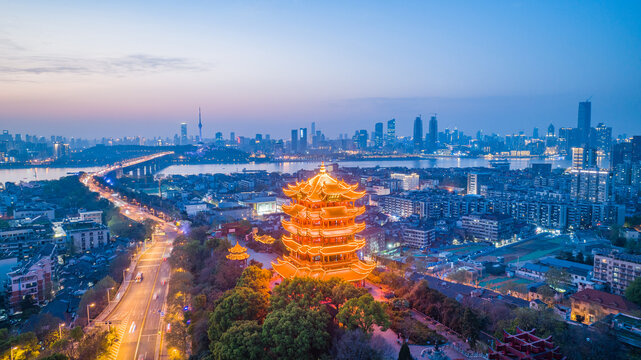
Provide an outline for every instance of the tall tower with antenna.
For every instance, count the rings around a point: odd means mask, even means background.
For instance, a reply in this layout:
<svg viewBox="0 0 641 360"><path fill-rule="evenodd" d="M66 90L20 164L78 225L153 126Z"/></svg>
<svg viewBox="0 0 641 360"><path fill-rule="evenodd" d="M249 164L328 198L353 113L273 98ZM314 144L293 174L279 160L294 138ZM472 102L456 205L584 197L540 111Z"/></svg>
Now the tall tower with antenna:
<svg viewBox="0 0 641 360"><path fill-rule="evenodd" d="M202 127L201 114L201 110L199 106L199 121L198 125L199 131L199 141L201 142L203 141L202 132Z"/></svg>

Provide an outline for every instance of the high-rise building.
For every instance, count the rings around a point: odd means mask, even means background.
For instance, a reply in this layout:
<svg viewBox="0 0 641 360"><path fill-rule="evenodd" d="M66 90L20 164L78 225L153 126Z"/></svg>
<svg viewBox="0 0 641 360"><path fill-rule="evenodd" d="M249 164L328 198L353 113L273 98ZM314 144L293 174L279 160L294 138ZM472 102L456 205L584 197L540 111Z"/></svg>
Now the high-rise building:
<svg viewBox="0 0 641 360"><path fill-rule="evenodd" d="M297 129L293 129L292 131L291 129L291 152L295 152L294 153L298 151L298 144L299 134Z"/></svg>
<svg viewBox="0 0 641 360"><path fill-rule="evenodd" d="M368 134L367 130L362 129L364 130L357 131L355 134L354 142L355 140L356 146L360 149L366 149L367 147Z"/></svg>
<svg viewBox="0 0 641 360"><path fill-rule="evenodd" d="M198 117L199 119L198 123L199 133L199 141L201 142L203 141L202 132L202 127L201 114L201 110L199 106L199 112Z"/></svg>
<svg viewBox="0 0 641 360"><path fill-rule="evenodd" d="M230 141L232 142L236 142L236 139L235 132L230 132Z"/></svg>
<svg viewBox="0 0 641 360"><path fill-rule="evenodd" d="M180 136L181 141L181 145L184 145L188 143L187 132L187 123L182 122L180 126L180 130L181 138Z"/></svg>
<svg viewBox="0 0 641 360"><path fill-rule="evenodd" d="M547 135L550 136L555 136L555 128L553 124L551 124L548 126Z"/></svg>
<svg viewBox="0 0 641 360"><path fill-rule="evenodd" d="M478 174L474 173L468 173L467 182L467 194L471 194L478 195L479 193Z"/></svg>
<svg viewBox="0 0 641 360"><path fill-rule="evenodd" d="M595 138L594 144L597 148L597 149L601 150L606 153L610 153L610 149L612 144L612 128L606 126L602 123L599 123L595 129Z"/></svg>
<svg viewBox="0 0 641 360"><path fill-rule="evenodd" d="M215 140L217 141L221 141L223 140L223 136L222 132L216 132L215 135Z"/></svg>
<svg viewBox="0 0 641 360"><path fill-rule="evenodd" d="M379 148L383 146L383 122L379 122L375 124L374 138L374 142L376 147Z"/></svg>
<svg viewBox="0 0 641 360"><path fill-rule="evenodd" d="M641 276L641 256L623 253L618 250L604 249L593 249L594 257L594 264L593 277L598 280L609 283L611 289L613 293L623 295L628 286L637 278Z"/></svg>
<svg viewBox="0 0 641 360"><path fill-rule="evenodd" d="M400 180L401 182L401 188L405 191L419 190L420 186L420 177L417 173L408 174L396 173L392 173L390 176L391 179Z"/></svg>
<svg viewBox="0 0 641 360"><path fill-rule="evenodd" d="M413 138L414 150L418 152L422 151L423 145L423 131L422 120L420 116L417 116L414 122L413 133Z"/></svg>
<svg viewBox="0 0 641 360"><path fill-rule="evenodd" d="M593 168L591 169L572 169L570 173L572 177L570 193L571 197L577 200L582 200L599 203L607 202L611 200L613 191L613 173L608 171L600 170Z"/></svg>
<svg viewBox="0 0 641 360"><path fill-rule="evenodd" d="M311 125L311 134L313 137L316 133L316 127L315 122L312 122Z"/></svg>
<svg viewBox="0 0 641 360"><path fill-rule="evenodd" d="M307 128L300 128L300 136L298 142L298 147L299 151L303 152L307 150L308 140L307 132Z"/></svg>
<svg viewBox="0 0 641 360"><path fill-rule="evenodd" d="M596 149L587 147L585 148L578 147L574 147L572 150L572 169L585 169L596 168L597 164L597 154Z"/></svg>
<svg viewBox="0 0 641 360"><path fill-rule="evenodd" d="M533 130L533 135L531 136L535 139L538 139L539 137L539 130L536 126Z"/></svg>
<svg viewBox="0 0 641 360"><path fill-rule="evenodd" d="M436 149L438 134L438 124L436 116L434 115L435 116L431 116L429 123L428 145L428 147L432 152Z"/></svg>
<svg viewBox="0 0 641 360"><path fill-rule="evenodd" d="M389 143L393 143L396 139L396 134L395 130L396 120L392 119L387 121L387 142Z"/></svg>
<svg viewBox="0 0 641 360"><path fill-rule="evenodd" d="M591 125L591 102L589 100L579 103L578 114L578 120L577 129L579 129L580 140L580 144L584 145L589 143L589 137Z"/></svg>

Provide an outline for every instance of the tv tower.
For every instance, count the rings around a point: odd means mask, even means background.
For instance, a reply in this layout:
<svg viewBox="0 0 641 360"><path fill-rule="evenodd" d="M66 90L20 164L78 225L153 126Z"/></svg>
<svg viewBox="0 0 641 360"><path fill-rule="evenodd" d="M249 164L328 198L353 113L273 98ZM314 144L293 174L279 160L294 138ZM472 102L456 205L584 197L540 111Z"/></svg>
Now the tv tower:
<svg viewBox="0 0 641 360"><path fill-rule="evenodd" d="M199 121L198 125L199 131L199 141L201 142L203 141L202 134L202 127L201 114L201 110L199 106Z"/></svg>

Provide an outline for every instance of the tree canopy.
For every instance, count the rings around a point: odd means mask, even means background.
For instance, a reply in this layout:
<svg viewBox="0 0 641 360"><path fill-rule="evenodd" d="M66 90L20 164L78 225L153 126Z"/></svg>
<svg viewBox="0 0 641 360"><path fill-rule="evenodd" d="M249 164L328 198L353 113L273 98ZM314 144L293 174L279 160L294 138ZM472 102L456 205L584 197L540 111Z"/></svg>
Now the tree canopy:
<svg viewBox="0 0 641 360"><path fill-rule="evenodd" d="M385 311L385 307L382 303L375 301L371 294L367 293L360 297L347 300L340 309L337 316L337 320L350 330L360 329L367 334L372 333L374 324L381 326L384 332L389 326L389 319Z"/></svg>
<svg viewBox="0 0 641 360"><path fill-rule="evenodd" d="M331 338L328 328L330 324L330 317L327 312L316 309L301 307L296 304L292 303L283 308L275 310L268 314L263 324L262 332L265 343L271 356L278 359L294 359L309 360L318 359L320 355L326 352L329 347Z"/></svg>

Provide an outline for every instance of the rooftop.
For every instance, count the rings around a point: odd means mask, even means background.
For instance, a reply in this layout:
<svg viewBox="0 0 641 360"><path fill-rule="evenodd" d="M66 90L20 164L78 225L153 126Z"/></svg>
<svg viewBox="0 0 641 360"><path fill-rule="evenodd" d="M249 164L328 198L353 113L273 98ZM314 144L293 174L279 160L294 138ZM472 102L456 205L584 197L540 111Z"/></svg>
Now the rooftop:
<svg viewBox="0 0 641 360"><path fill-rule="evenodd" d="M570 296L572 300L586 302L595 304L599 304L604 307L616 310L623 312L635 310L640 310L639 306L625 299L621 296L604 292L602 291L591 289L585 289Z"/></svg>

